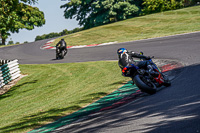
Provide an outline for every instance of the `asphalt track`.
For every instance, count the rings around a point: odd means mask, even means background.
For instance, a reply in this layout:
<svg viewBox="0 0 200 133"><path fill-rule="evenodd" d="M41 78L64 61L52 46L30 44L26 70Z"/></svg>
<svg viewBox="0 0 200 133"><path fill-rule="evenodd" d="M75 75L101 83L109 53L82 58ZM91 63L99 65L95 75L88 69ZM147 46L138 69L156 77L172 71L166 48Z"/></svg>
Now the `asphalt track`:
<svg viewBox="0 0 200 133"><path fill-rule="evenodd" d="M0 57L3 59L19 59L20 64L35 64L58 63L83 62L87 61L108 60L117 60L116 50L121 47L138 52L143 51L145 55L155 56L155 58L162 59L170 59L177 60L185 64L185 68L181 68L181 73L172 82L172 86L162 90L154 95L144 97L125 105L115 109L101 112L85 120L74 123L70 125L66 125L55 132L61 132L74 133L72 132L85 133L89 132L92 133L98 132L115 133L123 133L134 132L139 133L143 132L162 133L193 133L200 132L200 77L200 33L194 33L182 35L153 39L122 43L105 46L76 49L70 49L65 59L61 60L55 60L55 50L39 50L40 46L49 40L45 40L22 45L0 48Z"/></svg>

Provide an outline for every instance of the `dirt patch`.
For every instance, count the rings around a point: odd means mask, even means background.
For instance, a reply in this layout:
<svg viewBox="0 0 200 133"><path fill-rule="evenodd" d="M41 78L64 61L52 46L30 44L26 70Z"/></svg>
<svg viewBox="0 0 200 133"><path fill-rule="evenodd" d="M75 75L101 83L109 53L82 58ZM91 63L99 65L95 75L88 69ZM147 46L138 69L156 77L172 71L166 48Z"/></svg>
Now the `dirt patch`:
<svg viewBox="0 0 200 133"><path fill-rule="evenodd" d="M0 95L2 95L7 92L7 91L11 89L11 87L12 87L21 79L26 76L28 75L21 75L20 77L10 82L6 85L0 88Z"/></svg>

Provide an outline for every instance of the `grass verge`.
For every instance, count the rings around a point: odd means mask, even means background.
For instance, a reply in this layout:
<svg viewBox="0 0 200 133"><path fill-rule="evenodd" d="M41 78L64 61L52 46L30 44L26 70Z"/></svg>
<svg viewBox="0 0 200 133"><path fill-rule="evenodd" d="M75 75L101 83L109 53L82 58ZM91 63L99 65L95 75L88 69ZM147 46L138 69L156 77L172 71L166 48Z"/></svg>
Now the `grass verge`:
<svg viewBox="0 0 200 133"><path fill-rule="evenodd" d="M1 109L0 112L1 116L0 123L0 132L25 132L47 123L51 122L59 118L75 111L102 97L115 90L125 81L129 80L129 78L124 78L121 73L116 61L100 61L98 62L77 63L57 64L31 65L20 65L23 74L27 74L29 75L23 78L13 87L5 94L0 96L0 105Z"/></svg>
<svg viewBox="0 0 200 133"><path fill-rule="evenodd" d="M67 41L68 45L69 46L80 45L84 45L97 44L117 41L119 42L123 42L137 40L150 38L161 37L171 35L186 33L197 31L200 31L200 6L196 6L192 7L176 10L163 12L134 18L102 26L83 31L62 37L63 38ZM53 46L62 38L59 38L55 40L55 42L51 44Z"/></svg>
<svg viewBox="0 0 200 133"><path fill-rule="evenodd" d="M21 45L19 44L12 44L8 45L0 45L0 49L2 47L7 47L17 45Z"/></svg>

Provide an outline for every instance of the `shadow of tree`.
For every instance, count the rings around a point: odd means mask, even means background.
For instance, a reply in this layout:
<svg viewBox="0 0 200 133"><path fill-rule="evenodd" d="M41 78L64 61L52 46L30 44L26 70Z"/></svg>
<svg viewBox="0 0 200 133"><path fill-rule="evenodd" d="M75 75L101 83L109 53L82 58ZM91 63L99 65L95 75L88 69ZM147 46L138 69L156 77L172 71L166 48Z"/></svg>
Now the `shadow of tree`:
<svg viewBox="0 0 200 133"><path fill-rule="evenodd" d="M123 81L117 81L119 82L115 82L109 85L125 85L127 83Z"/></svg>
<svg viewBox="0 0 200 133"><path fill-rule="evenodd" d="M38 80L33 80L33 81L22 83L18 85L13 86L9 91L2 95L0 95L0 100L10 96L14 94L16 90L22 86L26 85L30 85L38 82ZM27 89L27 91L28 91L28 90ZM25 92L26 92L26 91L25 90Z"/></svg>
<svg viewBox="0 0 200 133"><path fill-rule="evenodd" d="M85 96L84 95L84 99L82 100L77 101L76 104L81 103L90 103L95 99L97 99L103 96L107 95L107 93L103 92L100 92L96 93L92 93Z"/></svg>
<svg viewBox="0 0 200 133"><path fill-rule="evenodd" d="M113 110L108 110L104 113L100 113L90 116L82 122L76 122L71 125L64 126L56 131L59 132L63 132L78 133L82 132L86 133L109 132L133 132L164 133L178 133L199 132L200 122L200 103L200 91L199 86L200 80L198 71L200 70L200 66L199 64L181 68L183 70L179 76L173 80L172 86L165 89L163 89L156 94L152 95L147 95L143 98L136 102L130 103L122 108L116 108Z"/></svg>
<svg viewBox="0 0 200 133"><path fill-rule="evenodd" d="M73 106L69 107L60 109L51 109L47 111L37 113L32 115L26 116L17 123L13 123L12 125L1 128L0 127L0 131L7 132L13 132L18 130L29 129L30 131L30 127L38 127L42 125L43 124L45 124L42 122L50 121L54 121L62 117L62 112L67 111L71 112L72 111L77 110L81 108L80 106ZM61 115L56 115L59 114Z"/></svg>
<svg viewBox="0 0 200 133"><path fill-rule="evenodd" d="M92 93L85 96L86 97L94 97L98 98L107 94L108 93L103 92L99 92L97 93Z"/></svg>
<svg viewBox="0 0 200 133"><path fill-rule="evenodd" d="M56 130L60 127L63 127L57 132L98 132L102 129L108 129L113 130L118 127L124 127L129 126L129 127L140 119L150 118L159 117L159 118L165 116L166 119L176 118L176 116L188 116L192 115L196 117L187 118L186 120L200 121L194 118L199 117L200 113L197 109L199 107L193 104L191 104L195 106L188 109L187 104L200 101L200 96L199 90L187 92L185 90L177 89L175 88L186 88L191 87L185 83L190 82L196 85L199 81L199 76L196 72L200 67L199 65L187 67L188 70L185 75L192 76L188 78L183 78L178 80L176 84L171 86L167 91L163 90L154 95L149 96L149 95L144 96L145 98L141 100L136 103L131 103L131 105L126 107L120 108L115 108L115 110L108 110L105 114L98 113L102 108L110 106L125 97L128 96L136 90L132 89L128 89L122 90L118 89L119 92L115 92L111 93L108 97L105 97L98 101L82 109L80 106L73 106L61 109L55 108L47 111L41 112L27 116L22 119L17 123L1 128L0 130L7 132L13 132L18 130L35 128L41 126L43 127L33 130L33 132L37 132L44 131L47 129L50 131ZM126 132L145 132L146 130L150 131L161 132L160 127L167 129L173 124L177 124L182 121L169 121L165 124L162 123L165 122L165 119L159 121L153 122L140 123L143 127L142 129L126 128L130 130ZM86 97L100 97L106 94L103 92L86 95ZM91 114L95 114L93 116L89 116L84 123L76 123L75 121ZM71 111L75 111L76 109L77 111L69 115L62 117L62 112ZM88 102L88 99L84 99L79 101L79 103L84 103ZM43 124L47 121L53 121L55 122L45 125ZM198 68L196 71L191 74L191 69L195 69ZM183 80L188 79L189 81L183 83ZM74 124L70 126L68 124L74 122ZM192 80L197 77L198 81ZM61 126L68 125L66 128ZM174 115L173 110L177 112ZM178 112L175 109L179 108ZM175 100L177 102L175 105ZM120 95L116 95L120 93Z"/></svg>
<svg viewBox="0 0 200 133"><path fill-rule="evenodd" d="M93 93L85 96L86 99L80 100L79 99L78 103L87 103L92 102L92 99L88 97L94 97L98 98L102 96L105 96L97 101L83 108L82 108L75 112L56 121L47 125L44 125L43 127L36 129L30 132L39 132L48 131L52 131L58 128L59 127L63 126L67 124L69 124L86 116L100 111L102 109L106 107L112 106L113 104L136 91L139 88L134 87L131 83L132 88L130 88L130 84L129 86L128 84L129 90L127 89L124 91L122 91L114 92L106 96L105 95L106 94L105 92Z"/></svg>

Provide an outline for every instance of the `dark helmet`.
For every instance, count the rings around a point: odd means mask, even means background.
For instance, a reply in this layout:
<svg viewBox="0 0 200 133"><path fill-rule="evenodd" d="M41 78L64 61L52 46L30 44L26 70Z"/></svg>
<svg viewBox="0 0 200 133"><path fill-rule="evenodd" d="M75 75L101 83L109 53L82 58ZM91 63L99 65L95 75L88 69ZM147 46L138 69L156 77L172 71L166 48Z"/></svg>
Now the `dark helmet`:
<svg viewBox="0 0 200 133"><path fill-rule="evenodd" d="M61 40L62 41L64 41L63 37Z"/></svg>
<svg viewBox="0 0 200 133"><path fill-rule="evenodd" d="M129 51L126 50L128 49L123 48L119 48L117 51L117 53L118 55L123 54Z"/></svg>

